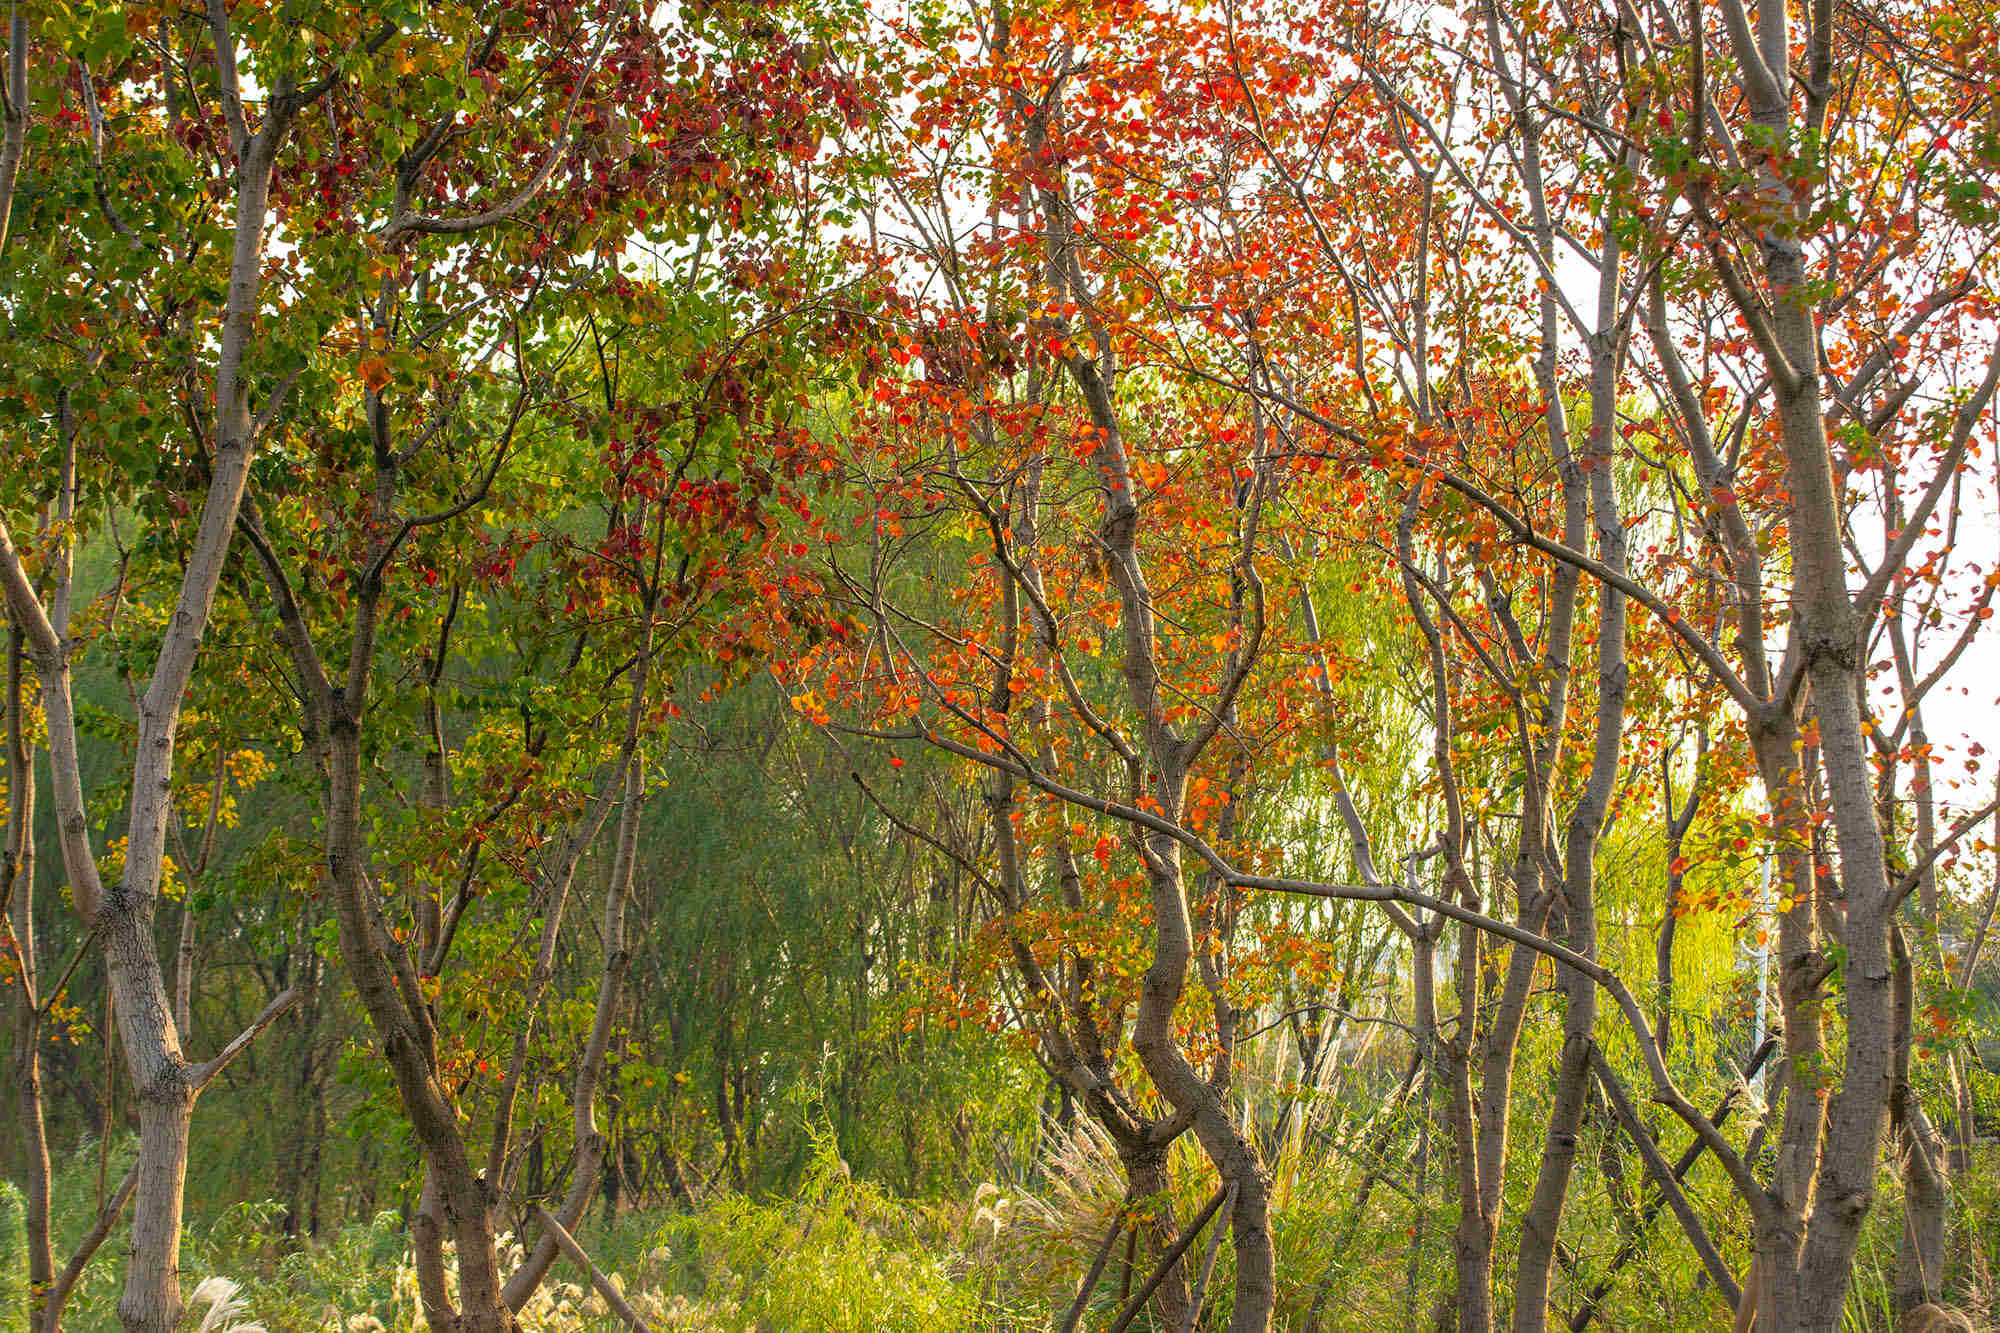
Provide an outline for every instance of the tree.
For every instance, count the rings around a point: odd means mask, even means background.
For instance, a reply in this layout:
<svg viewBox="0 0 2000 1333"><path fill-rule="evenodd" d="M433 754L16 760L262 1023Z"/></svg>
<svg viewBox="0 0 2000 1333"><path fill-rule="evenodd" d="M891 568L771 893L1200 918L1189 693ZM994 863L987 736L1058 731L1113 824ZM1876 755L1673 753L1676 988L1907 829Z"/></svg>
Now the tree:
<svg viewBox="0 0 2000 1333"><path fill-rule="evenodd" d="M290 470L315 473L312 491L274 484L244 522L301 703L300 730L323 770L325 873L346 964L422 1153L425 1179L414 1232L423 1302L434 1327L509 1329L595 1194L606 1142L595 1115L631 953L623 932L642 828L643 749L671 712L664 655L702 637L736 574L780 551L780 507L804 504L786 490L785 458L798 462L787 399L803 358L777 341L787 308L757 304L751 290L809 256L786 244L794 214L820 202L780 173L803 174L822 119L845 115L809 102L820 91L860 112L846 86L813 68L810 27L763 16L737 30L726 13L698 19L669 39L694 72L675 82L658 70L660 34L619 5L530 16L526 31L459 10L432 55L486 74L488 119L462 126L456 105L401 119L428 127L388 152L349 128L339 172L307 203L328 279L349 255L376 271L372 295L356 289L355 376L325 361L312 368L323 387L291 422ZM535 1104L531 1051L567 933L565 908L580 867L615 805L618 811L589 1030L577 1035L568 1095L574 1160L562 1199L545 1213L518 1199L524 1161L515 1108ZM440 707L462 603L471 611L527 588L564 594L560 612L529 598L518 611L552 616L569 645L540 698L522 697L522 726L475 738L501 745L498 770L456 772ZM458 1108L469 1087L486 1093L487 1058L445 1020L475 897L496 880L541 921L503 1069L484 1104L490 1140L482 1158ZM430 851L373 837L367 783L372 755L414 724L429 826L470 839L455 871ZM415 663L423 703L417 716L370 700L377 673L399 657ZM514 1273L500 1271L499 1220L506 1209L542 1218L543 1234ZM654 246L695 246L671 281L627 274L633 234ZM552 115L589 131L519 159L527 128ZM425 197L450 198L457 177L501 200L489 208L424 213ZM541 506L603 489L600 535L582 537L574 514ZM731 207L738 230L709 252L695 209ZM441 617L416 619L429 587L452 589ZM519 634L531 662L546 654L545 630ZM459 1257L455 1293L446 1278L446 1241ZM541 201L558 176L574 188ZM454 810L460 786L482 794Z"/></svg>
<svg viewBox="0 0 2000 1333"><path fill-rule="evenodd" d="M1874 1176L1896 1030L1891 997L1893 914L1906 890L1888 876L1857 705L1865 678L1864 633L1924 522L1950 487L1991 398L1992 374L1952 411L1932 413L1923 479L1901 478L1909 511L1851 589L1843 539L1867 505L1847 488L1851 468L1931 377L1983 376L1961 333L1942 334L1931 369L1894 370L1900 345L1937 321L1977 318L1966 258L1986 253L1980 240L1943 241L1942 231L1979 224L1964 179L1939 189L1887 162L1937 151L1913 127L1952 113L1961 75L1944 61L1936 85L1879 82L1894 110L1865 97L1833 99L1830 77L1859 74L1900 44L1926 39L1915 27L1857 32L1827 13L1808 14L1804 84L1791 79L1784 10L1762 11L1755 32L1744 14L1633 17L1605 42L1563 19L1484 6L1466 19L1504 71L1495 124L1521 177L1508 194L1482 184L1472 145L1407 78L1406 49L1379 30L1341 34L1339 45L1410 131L1413 184L1442 168L1497 235L1533 264L1546 331L1560 308L1576 323L1596 365L1650 353L1668 427L1687 464L1657 463L1710 537L1704 581L1676 587L1671 565L1635 582L1615 538L1616 469L1595 472L1598 552L1588 556L1576 531L1545 537L1531 515L1428 451L1422 468L1497 522L1503 535L1555 559L1559 579L1586 572L1613 598L1622 593L1662 619L1735 701L1757 760L1781 870L1787 1093L1776 1175L1768 1186L1724 1156L1758 1226L1762 1305L1778 1327L1829 1327L1837 1318ZM1554 237L1612 256L1634 243L1652 269L1644 288L1606 283L1594 331L1570 302L1550 248ZM1896 203L1938 220L1939 249L1882 241L1830 201L1888 171L1909 194ZM1586 135L1600 164L1559 198L1569 210L1588 200L1597 216L1571 223L1538 178L1539 142L1549 133ZM1831 1090L1822 1042L1823 985L1840 970L1846 1022L1844 1072ZM1725 93L1705 73L1726 49L1737 82ZM1745 332L1716 335L1711 302L1722 302ZM1819 949L1837 914L1843 950L1836 968ZM1842 456L1828 441L1833 427L1865 432ZM1691 361L1680 342L1690 328L1709 331ZM1837 859L1813 832L1822 818L1837 834ZM1605 451L1611 416L1599 415L1590 438ZM1776 621L1787 633L1782 653L1765 647ZM1557 388L1544 378L1544 407L1557 416ZM1808 282L1808 253L1828 277Z"/></svg>
<svg viewBox="0 0 2000 1333"><path fill-rule="evenodd" d="M155 42L133 36L127 13L105 30L50 18L35 32L21 16L11 21L7 147L0 212L13 222L28 139L49 158L48 179L70 181L68 195L95 193L90 206L70 212L46 195L31 228L15 226L9 276L24 298L13 306L17 339L41 353L17 369L14 397L31 428L16 437L35 466L9 468L12 478L37 477L33 502L46 515L47 549L24 553L0 522L0 571L11 618L24 635L40 688L63 863L77 907L99 941L113 986L128 1072L143 1094L131 1265L120 1315L131 1329L172 1329L181 1315L177 1260L190 1117L199 1090L292 998L288 997L210 1061L185 1059L152 929L162 878L180 709L217 589L254 449L284 391L268 382L261 393L245 358L266 344L256 324L268 247L266 216L276 161L298 116L325 95L339 77L288 52L265 70L269 107L253 133L242 116L234 41L227 13L212 9L213 86L199 95L167 74L171 29ZM100 880L81 785L71 681L72 556L77 524L117 466L134 458L131 435L160 429L155 402L133 391L123 372L159 354L141 349L148 335L168 342L163 362L213 391L197 409L200 446L162 452L159 476L176 478L199 455L182 513L201 511L183 561L178 600L139 701L123 872L115 886ZM168 232L161 195L114 201L104 186L108 147L110 168L193 188L194 215L215 208L234 222ZM215 113L227 125L226 153L209 173L193 172L175 137L196 110ZM99 290L21 264L21 246L32 233L56 255L102 254ZM74 72L80 110L64 88L31 88L25 75L29 43ZM127 316L102 332L66 314L92 299ZM107 60L122 73L100 96L95 84ZM106 121L121 125L134 121L134 138L107 140ZM150 247L127 218L162 226ZM149 282L164 281L165 303L146 309ZM196 295L222 277L227 291L211 302ZM92 392L111 386L101 405Z"/></svg>

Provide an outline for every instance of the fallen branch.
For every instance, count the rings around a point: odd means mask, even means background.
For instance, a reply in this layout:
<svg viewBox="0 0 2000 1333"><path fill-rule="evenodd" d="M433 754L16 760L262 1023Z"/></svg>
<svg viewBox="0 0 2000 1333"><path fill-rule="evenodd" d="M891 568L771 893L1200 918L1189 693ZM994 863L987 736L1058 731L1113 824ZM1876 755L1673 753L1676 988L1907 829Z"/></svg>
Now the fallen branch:
<svg viewBox="0 0 2000 1333"><path fill-rule="evenodd" d="M1734 1311L1742 1304L1743 1294L1686 1197L1649 1131L1639 1118L1626 1091L1594 1042L1590 1049L1590 1063L1615 1112L1640 1151L1643 1160L1720 1293Z"/></svg>
<svg viewBox="0 0 2000 1333"><path fill-rule="evenodd" d="M39 1328L60 1329L62 1310L88 1263L113 1229L135 1190L138 1177L138 1166L135 1162L111 1197L106 1201L91 1229L81 1240L45 1297Z"/></svg>
<svg viewBox="0 0 2000 1333"><path fill-rule="evenodd" d="M1202 1266L1192 1292L1185 1320L1179 1333L1194 1333L1200 1318L1200 1312L1219 1252L1224 1229L1218 1224L1210 1236ZM1222 1211L1232 1211L1240 1181L1231 1181L1228 1187Z"/></svg>
<svg viewBox="0 0 2000 1333"><path fill-rule="evenodd" d="M534 1213L560 1250L586 1273L591 1284L604 1299L609 1307L637 1333L652 1333L651 1329L604 1273L598 1268L574 1238L545 1206L536 1204Z"/></svg>
<svg viewBox="0 0 2000 1333"><path fill-rule="evenodd" d="M1624 1242L1610 1264L1611 1271L1594 1285L1586 1296L1583 1304L1568 1322L1569 1333L1581 1333L1597 1315L1603 1299L1612 1289L1617 1274L1638 1252L1638 1236ZM1677 1182L1683 1181L1705 1150L1707 1145L1698 1137L1675 1163L1670 1176ZM1778 1046L1778 1037L1767 1038L1743 1069L1741 1076L1745 1083L1754 1078ZM1639 1235L1643 1236L1667 1201L1664 1194L1656 1192L1645 1201L1639 1220ZM1732 1090L1724 1098L1709 1119L1718 1129L1727 1120L1737 1103L1737 1090Z"/></svg>
<svg viewBox="0 0 2000 1333"><path fill-rule="evenodd" d="M1164 1253L1158 1266L1108 1327L1107 1333L1123 1333L1136 1318L1185 1252L1199 1236L1210 1220L1220 1209L1232 1186L1219 1188L1171 1247Z"/></svg>
<svg viewBox="0 0 2000 1333"><path fill-rule="evenodd" d="M1062 1325L1062 1333L1076 1333L1094 1291L1100 1279L1116 1241L1126 1222L1124 1207L1130 1196L1115 1212L1111 1228L1098 1248L1093 1262Z"/></svg>

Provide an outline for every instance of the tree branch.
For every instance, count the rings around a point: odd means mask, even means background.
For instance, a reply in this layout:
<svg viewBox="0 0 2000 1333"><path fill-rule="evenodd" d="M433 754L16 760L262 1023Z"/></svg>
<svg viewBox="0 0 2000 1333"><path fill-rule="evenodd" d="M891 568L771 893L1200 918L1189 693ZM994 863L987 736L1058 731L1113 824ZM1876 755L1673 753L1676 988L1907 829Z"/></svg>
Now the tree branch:
<svg viewBox="0 0 2000 1333"><path fill-rule="evenodd" d="M295 987L286 990L269 1002L250 1024L220 1052L210 1060L190 1068L187 1081L191 1089L197 1093L246 1050L263 1031L296 1004L302 992Z"/></svg>

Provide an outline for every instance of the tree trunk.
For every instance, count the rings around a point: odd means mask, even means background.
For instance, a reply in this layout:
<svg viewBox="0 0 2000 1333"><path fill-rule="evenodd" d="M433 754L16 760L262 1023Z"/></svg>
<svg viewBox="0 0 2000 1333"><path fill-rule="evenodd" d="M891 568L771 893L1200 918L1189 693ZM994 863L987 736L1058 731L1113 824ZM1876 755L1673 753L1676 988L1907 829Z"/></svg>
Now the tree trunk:
<svg viewBox="0 0 2000 1333"><path fill-rule="evenodd" d="M1913 1097L1898 1126L1898 1145L1904 1157L1904 1222L1899 1243L1892 1308L1899 1319L1918 1306L1939 1301L1946 1254L1949 1184L1942 1167L1945 1145L1924 1114L1921 1106Z"/></svg>
<svg viewBox="0 0 2000 1333"><path fill-rule="evenodd" d="M1148 1248L1156 1265L1180 1235L1167 1169L1167 1151L1162 1148L1143 1147L1127 1152L1121 1148L1120 1154L1134 1206L1147 1209L1144 1227ZM1190 1300L1186 1262L1177 1262L1155 1291L1153 1301L1160 1328L1178 1331L1186 1324Z"/></svg>
<svg viewBox="0 0 2000 1333"><path fill-rule="evenodd" d="M427 1167L425 1194L412 1235L418 1254L420 1290L431 1326L466 1333L513 1333L514 1321L502 1301L490 1189L476 1174L456 1117L433 1073L433 1028L415 986L399 989L399 970L390 963L396 948L376 918L366 872L360 801L361 750L359 728L351 717L335 717L330 732L326 814L326 858L344 961L375 1029ZM441 1247L445 1238L455 1242L458 1262L458 1311L454 1314L442 1280Z"/></svg>
<svg viewBox="0 0 2000 1333"><path fill-rule="evenodd" d="M1831 806L1845 900L1843 984L1847 1020L1843 1078L1829 1105L1815 1197L1791 1299L1775 1309L1781 1333L1793 1328L1834 1333L1839 1327L1863 1220L1872 1203L1879 1148L1890 1095L1892 1048L1890 929L1893 911L1872 790L1873 768L1864 743L1857 700L1865 664L1846 578L1840 515L1820 404L1816 337L1806 301L1802 256L1794 242L1766 238L1767 270L1779 343L1793 367L1797 383L1780 398L1787 473L1796 506L1790 527L1795 571L1796 631L1805 647L1806 673L1819 726L1820 756Z"/></svg>
<svg viewBox="0 0 2000 1333"><path fill-rule="evenodd" d="M1130 1042L1147 1076L1177 1116L1186 1120L1226 1186L1236 1187L1231 1223L1236 1266L1230 1333L1267 1333L1275 1300L1275 1260L1268 1224L1269 1178L1258 1150L1235 1126L1223 1097L1231 1054L1226 1036L1213 1081L1196 1070L1179 1046L1173 1017L1194 963L1194 934L1178 840L1163 831L1148 829L1141 842L1156 931L1151 959L1141 984ZM1141 517L1111 385L1093 358L1068 352L1062 360L1097 432L1092 460L1099 477L1101 514L1097 537L1118 602L1122 632L1124 693L1137 719L1143 751L1151 762L1146 791L1166 821L1178 818L1184 804L1190 765L1214 731L1195 741L1179 735L1167 721L1158 666L1153 597L1136 541ZM1055 192L1043 191L1049 229L1043 240L1052 291L1064 292L1081 279L1064 268L1065 204Z"/></svg>
<svg viewBox="0 0 2000 1333"><path fill-rule="evenodd" d="M1950 1193L1945 1139L1933 1127L1909 1079L1915 1000L1915 966L1903 930L1898 926L1892 931L1892 1009L1897 1038L1893 1061L1894 1075L1891 1110L1904 1188L1904 1216L1900 1235L1892 1308L1898 1319L1920 1305L1939 1301L1946 1253L1946 1238Z"/></svg>
<svg viewBox="0 0 2000 1333"><path fill-rule="evenodd" d="M28 1333L42 1333L46 1295L55 1277L50 1229L50 1163L41 1093L42 998L38 982L34 905L34 773L23 708L25 651L22 632L15 626L9 632L4 710L6 724L8 812L5 847L0 849L0 903L5 903L17 954L14 990L13 1073L27 1185L25 1227L30 1290Z"/></svg>
<svg viewBox="0 0 2000 1333"><path fill-rule="evenodd" d="M1146 835L1157 934L1153 960L1144 977L1132 1044L1151 1080L1176 1110L1191 1117L1194 1132L1227 1185L1236 1185L1237 1195L1230 1219L1237 1270L1230 1333L1267 1333L1275 1301L1275 1257L1268 1226L1269 1178L1256 1148L1234 1125L1222 1100L1187 1060L1173 1036L1172 1014L1184 989L1192 956L1193 934L1182 886L1179 843L1165 834L1149 831ZM1171 773L1161 787L1171 794L1170 812L1179 808L1181 773Z"/></svg>
<svg viewBox="0 0 2000 1333"><path fill-rule="evenodd" d="M1461 1021L1453 1038L1438 1043L1456 1169L1459 1212L1453 1235L1453 1291L1440 1306L1440 1320L1448 1309L1456 1327L1469 1333L1487 1333L1492 1327L1491 1289L1494 1225L1483 1206L1480 1185L1479 1114L1472 1083L1473 1022ZM1460 946L1456 978L1460 1014L1478 1014L1483 934L1468 924L1459 931Z"/></svg>
<svg viewBox="0 0 2000 1333"><path fill-rule="evenodd" d="M1598 1000L1597 983L1568 967L1557 969L1557 983L1565 998L1564 1036L1544 1151L1531 1203L1524 1217L1517 1267L1514 1322L1516 1333L1540 1333L1546 1326L1552 1264L1591 1081L1590 1060ZM1563 914L1565 943L1583 958L1597 958L1594 858L1619 773L1627 694L1625 595L1608 584L1600 584L1594 741L1589 778L1567 822L1564 840ZM1571 518L1568 543L1576 546L1584 535L1574 520L1576 492L1588 489L1598 555L1606 567L1622 575L1626 566L1624 527L1613 479L1612 437L1616 422L1622 254L1615 228L1607 225L1600 257L1598 332L1591 345L1591 424L1582 467L1563 457L1563 482Z"/></svg>
<svg viewBox="0 0 2000 1333"><path fill-rule="evenodd" d="M16 1016L14 1066L16 1095L27 1184L25 1195L25 1225L29 1282L32 1293L28 1315L29 1333L41 1333L44 1295L55 1278L50 1230L50 1169L39 1073L40 1024L34 1008L23 1001Z"/></svg>
<svg viewBox="0 0 2000 1333"><path fill-rule="evenodd" d="M171 1333L178 1328L182 1311L178 1262L186 1167L194 1094L176 1070L155 1079L149 1087L138 1088L140 1135L137 1188L133 1207L131 1260L125 1289L118 1306L120 1319L131 1333ZM121 1032L131 1026L121 1021Z"/></svg>
<svg viewBox="0 0 2000 1333"><path fill-rule="evenodd" d="M153 932L168 823L174 818L172 776L181 711L227 558L256 444L245 359L259 311L269 194L275 160L299 106L292 78L278 76L256 134L235 133L236 205L227 293L217 329L209 483L170 619L137 711L137 737L129 789L125 867L117 886L105 886L98 873L84 796L71 679L73 643L69 639L72 549L59 541L49 570L52 593L48 605L0 522L0 578L14 619L23 629L41 684L57 824L65 869L78 911L100 941L131 1083L139 1099L141 1147L132 1212L132 1256L119 1315L130 1333L173 1333L182 1313L178 1258L189 1123L197 1084L184 1057ZM57 515L65 525L75 522L77 461L68 389L57 389L54 417L63 452L56 498ZM235 96L236 73L224 10L215 6L217 63L231 99ZM19 83L26 31L17 17L10 82ZM0 183L0 193L11 195L12 179Z"/></svg>
<svg viewBox="0 0 2000 1333"><path fill-rule="evenodd" d="M1492 1286L1495 1250L1504 1202L1504 1181L1512 1108L1511 1094L1519 1037L1526 1019L1530 991L1539 954L1518 945L1510 949L1506 974L1489 1028L1477 1045L1480 1079L1470 1126L1470 1166L1461 1166L1461 1215L1456 1240L1460 1333L1491 1333L1495 1316ZM1532 780L1523 799L1520 851L1513 872L1522 926L1535 931L1544 926L1555 888L1543 888L1539 854L1546 803ZM1462 975L1461 1016L1482 1010L1475 963L1469 986ZM1468 936L1477 935L1477 927L1466 926Z"/></svg>

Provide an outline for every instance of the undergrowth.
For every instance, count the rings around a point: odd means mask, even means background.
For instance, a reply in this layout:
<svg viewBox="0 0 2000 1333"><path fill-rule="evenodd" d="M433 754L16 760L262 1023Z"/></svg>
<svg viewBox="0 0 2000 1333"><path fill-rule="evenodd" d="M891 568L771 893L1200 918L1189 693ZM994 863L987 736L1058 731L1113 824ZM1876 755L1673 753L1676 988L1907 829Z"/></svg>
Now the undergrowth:
<svg viewBox="0 0 2000 1333"><path fill-rule="evenodd" d="M1123 1200L1122 1178L1108 1141L1080 1121L1065 1131L1050 1125L1027 1184L984 1182L957 1203L901 1199L852 1174L829 1133L815 1131L801 1188L784 1199L722 1195L697 1211L627 1212L608 1222L594 1216L577 1229L580 1240L652 1328L697 1333L971 1333L1024 1333L1058 1326ZM1280 1276L1275 1328L1340 1333L1432 1327L1451 1279L1449 1182L1407 1160L1377 1159L1357 1137L1300 1133L1273 1152L1273 1230ZM428 1328L420 1309L404 1219L390 1211L303 1243L278 1240L278 1204L232 1206L189 1227L182 1261L193 1326L215 1333L417 1333ZM1687 1260L1670 1219L1660 1216L1643 1235L1644 1247L1623 1264L1593 1327L1642 1333L1713 1328L1727 1316ZM1955 1196L1956 1304L1983 1319L1995 1308L1989 1258L2000 1239L2000 1189L1989 1150ZM1885 1333L1901 1201L1887 1196L1867 1224L1847 1326L1851 1333ZM612 1333L626 1328L579 1273L558 1265L520 1315L530 1333ZM88 1216L98 1175L115 1173L128 1149L101 1156L92 1148L76 1155L57 1180L57 1230L74 1234ZM1119 1245L1087 1302L1082 1328L1103 1328L1151 1268L1142 1244L1135 1255ZM73 1333L113 1333L118 1266L108 1245L64 1320ZM0 1330L9 1333L22 1273L17 1210L0 1187ZM1197 1215L1214 1185L1192 1146L1176 1146L1171 1206L1182 1221ZM1231 1285L1231 1246L1217 1246L1201 1327L1225 1326ZM1575 1255L1600 1272L1619 1236L1578 1225ZM1731 1212L1725 1188L1696 1176L1696 1198L1719 1222ZM1571 1310L1583 1289L1576 1274L1557 1282L1556 1305ZM1579 1191L1580 1217L1605 1203ZM1189 1252L1197 1267L1208 1258L1207 1236ZM504 1261L519 1262L518 1239Z"/></svg>

